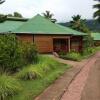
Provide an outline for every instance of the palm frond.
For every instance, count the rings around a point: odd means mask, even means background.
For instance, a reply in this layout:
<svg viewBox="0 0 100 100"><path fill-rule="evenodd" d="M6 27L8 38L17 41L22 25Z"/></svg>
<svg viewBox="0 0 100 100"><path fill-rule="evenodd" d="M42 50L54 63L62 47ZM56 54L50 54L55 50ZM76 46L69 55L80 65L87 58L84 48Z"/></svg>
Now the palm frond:
<svg viewBox="0 0 100 100"><path fill-rule="evenodd" d="M98 10L94 13L93 17L95 18L100 16L100 10Z"/></svg>
<svg viewBox="0 0 100 100"><path fill-rule="evenodd" d="M6 1L4 0L0 0L0 4L4 3Z"/></svg>
<svg viewBox="0 0 100 100"><path fill-rule="evenodd" d="M92 7L94 8L96 8L100 9L100 4L97 4Z"/></svg>

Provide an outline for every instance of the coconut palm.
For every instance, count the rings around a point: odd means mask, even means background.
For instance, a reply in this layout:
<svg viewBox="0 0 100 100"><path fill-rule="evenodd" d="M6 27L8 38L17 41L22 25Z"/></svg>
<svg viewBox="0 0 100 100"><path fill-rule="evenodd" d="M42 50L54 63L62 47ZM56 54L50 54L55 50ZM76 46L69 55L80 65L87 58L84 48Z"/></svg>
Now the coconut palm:
<svg viewBox="0 0 100 100"><path fill-rule="evenodd" d="M89 31L89 30L85 23L87 21L85 19L81 19L81 16L79 15L75 15L77 16L72 16L72 21L70 21L70 27L73 29L84 32L88 33Z"/></svg>
<svg viewBox="0 0 100 100"><path fill-rule="evenodd" d="M97 9L98 10L94 13L93 17L96 18L99 23L100 23L100 0L94 0L99 2L98 3L97 5L96 3L93 7Z"/></svg>
<svg viewBox="0 0 100 100"><path fill-rule="evenodd" d="M49 12L51 11L45 11L45 13L43 13L43 16L47 19L48 19L52 22L54 23L58 20L51 18L55 15Z"/></svg>

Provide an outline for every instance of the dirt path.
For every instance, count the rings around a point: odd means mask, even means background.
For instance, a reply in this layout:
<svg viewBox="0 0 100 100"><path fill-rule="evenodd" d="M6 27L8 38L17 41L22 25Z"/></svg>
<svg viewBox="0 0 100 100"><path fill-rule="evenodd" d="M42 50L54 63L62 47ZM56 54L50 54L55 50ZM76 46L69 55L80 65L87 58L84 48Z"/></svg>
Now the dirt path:
<svg viewBox="0 0 100 100"><path fill-rule="evenodd" d="M95 64L96 60L98 60L98 57L100 57L100 52L98 53L92 58L91 59L84 67L81 72L77 75L68 88L62 97L61 100L81 100L81 96L81 94L83 90L86 83L86 81L87 79L92 66ZM97 100L99 99L85 99L87 100ZM85 100L84 98L82 100ZM86 96L82 96L84 97Z"/></svg>
<svg viewBox="0 0 100 100"><path fill-rule="evenodd" d="M81 100L100 100L100 59L99 57L95 64L92 68L90 72L89 76L87 80L87 82L83 91L82 95Z"/></svg>
<svg viewBox="0 0 100 100"><path fill-rule="evenodd" d="M86 81L88 77L89 72L92 66L98 58L99 56L100 58L100 52L98 53L94 56L88 59L84 60L80 62L76 62L67 60L63 60L58 58L52 57L57 60L58 60L58 61L63 63L72 65L73 67L68 70L58 79L50 86L45 90L37 97L36 98L35 100L81 100L81 93L85 85Z"/></svg>

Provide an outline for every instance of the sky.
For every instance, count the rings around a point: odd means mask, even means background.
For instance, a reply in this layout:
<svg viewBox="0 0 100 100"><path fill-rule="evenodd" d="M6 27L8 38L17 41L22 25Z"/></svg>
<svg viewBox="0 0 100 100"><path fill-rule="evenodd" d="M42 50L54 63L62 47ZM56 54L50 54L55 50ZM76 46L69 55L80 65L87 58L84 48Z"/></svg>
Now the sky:
<svg viewBox="0 0 100 100"><path fill-rule="evenodd" d="M0 6L0 13L5 14L7 14L12 13L16 11L20 13L25 17L27 18L31 18L37 14L41 14L47 10L51 11L54 15L54 19L55 17L58 21L59 22L65 22L70 21L72 16L75 15L79 14L83 17L82 18L88 19L92 19L94 10L93 7L93 6L96 2L93 0L6 0L6 2L1 5Z"/></svg>

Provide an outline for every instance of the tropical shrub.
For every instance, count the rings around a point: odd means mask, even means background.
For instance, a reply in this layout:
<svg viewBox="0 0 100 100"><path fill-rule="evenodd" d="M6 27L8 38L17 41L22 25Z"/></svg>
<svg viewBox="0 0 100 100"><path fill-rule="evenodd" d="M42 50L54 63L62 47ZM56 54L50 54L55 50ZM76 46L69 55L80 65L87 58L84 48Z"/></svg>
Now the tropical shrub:
<svg viewBox="0 0 100 100"><path fill-rule="evenodd" d="M14 70L18 68L20 68L26 65L27 64L33 63L33 62L35 63L37 61L38 55L35 45L32 43L22 43L22 42L17 40L16 36L13 34L7 34L5 35L1 35L0 38L0 70L4 71L7 70Z"/></svg>
<svg viewBox="0 0 100 100"><path fill-rule="evenodd" d="M94 42L92 37L90 36L92 35L86 34L88 35L84 37L84 41L83 46L84 49L89 47L93 47L94 46Z"/></svg>
<svg viewBox="0 0 100 100"><path fill-rule="evenodd" d="M95 51L95 48L91 48L89 47L83 50L83 55L89 55L95 53L96 49Z"/></svg>
<svg viewBox="0 0 100 100"><path fill-rule="evenodd" d="M20 57L20 51L18 51L18 43L16 39L15 35L9 34L7 35L1 35L0 38L0 69L4 70L8 69L12 69L20 65L20 59L21 55Z"/></svg>
<svg viewBox="0 0 100 100"><path fill-rule="evenodd" d="M19 93L20 92L22 88L19 82L17 82L19 81L15 79L10 76L8 76L4 74L2 75L0 75L0 100L8 100L8 98L10 98L15 95Z"/></svg>
<svg viewBox="0 0 100 100"><path fill-rule="evenodd" d="M34 43L29 43L31 42L27 43L29 42L24 42L24 43L20 43L21 45L20 46L21 52L22 50L22 54L24 61L24 63L28 64L32 63L36 63L38 60L38 54L37 49Z"/></svg>
<svg viewBox="0 0 100 100"><path fill-rule="evenodd" d="M70 52L65 55L60 55L61 58L71 60L80 61L81 59L81 54L77 52L72 52L74 51Z"/></svg>

